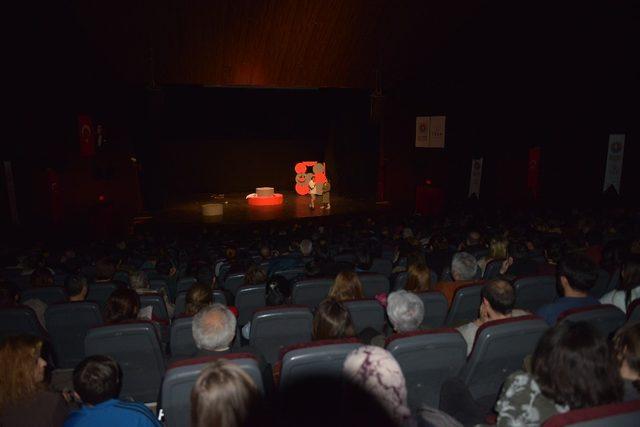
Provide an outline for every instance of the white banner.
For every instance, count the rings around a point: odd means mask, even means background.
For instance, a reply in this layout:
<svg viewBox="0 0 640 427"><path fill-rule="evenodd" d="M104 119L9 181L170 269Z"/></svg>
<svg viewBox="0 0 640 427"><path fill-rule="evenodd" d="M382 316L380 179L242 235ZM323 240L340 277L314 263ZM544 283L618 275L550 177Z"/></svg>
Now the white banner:
<svg viewBox="0 0 640 427"><path fill-rule="evenodd" d="M472 158L471 169L468 198L475 194L479 199L480 193L480 187L481 183L482 171L483 158L473 159Z"/></svg>
<svg viewBox="0 0 640 427"><path fill-rule="evenodd" d="M422 148L429 148L429 127L430 117L424 116L416 117L416 129L415 146Z"/></svg>
<svg viewBox="0 0 640 427"><path fill-rule="evenodd" d="M606 167L603 188L603 192L607 191L611 185L620 195L620 186L623 163L624 146L625 138L625 134L610 134Z"/></svg>
<svg viewBox="0 0 640 427"><path fill-rule="evenodd" d="M444 148L445 138L445 116L433 116L430 118L429 129L429 139L428 146L431 148Z"/></svg>

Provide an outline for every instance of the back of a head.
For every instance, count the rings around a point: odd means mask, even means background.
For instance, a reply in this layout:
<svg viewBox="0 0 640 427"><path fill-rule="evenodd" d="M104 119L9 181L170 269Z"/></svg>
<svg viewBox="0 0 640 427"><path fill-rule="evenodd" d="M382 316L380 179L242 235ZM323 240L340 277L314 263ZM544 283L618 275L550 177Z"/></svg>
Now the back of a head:
<svg viewBox="0 0 640 427"><path fill-rule="evenodd" d="M225 306L219 303L215 303L211 305L203 308L194 316L192 324L192 333L197 348L212 351L220 351L229 347L235 337L237 321L232 312Z"/></svg>
<svg viewBox="0 0 640 427"><path fill-rule="evenodd" d="M476 258L472 255L466 252L458 252L453 255L451 266L451 270L455 280L466 281L471 280L475 277L478 267Z"/></svg>
<svg viewBox="0 0 640 427"><path fill-rule="evenodd" d="M190 287L185 297L185 315L194 315L204 307L205 307L213 303L213 298L212 291L208 285L201 283L196 283Z"/></svg>
<svg viewBox="0 0 640 427"><path fill-rule="evenodd" d="M577 255L569 255L561 260L557 268L557 276L566 278L571 288L578 291L587 292L594 286L597 278L597 273L595 264L589 259L583 256Z"/></svg>
<svg viewBox="0 0 640 427"><path fill-rule="evenodd" d="M629 255L625 260L622 267L622 274L621 289L626 290L630 290L640 285L640 255Z"/></svg>
<svg viewBox="0 0 640 427"><path fill-rule="evenodd" d="M131 288L135 290L138 289L145 289L149 288L149 284L146 275L143 271L136 271L129 274L129 279Z"/></svg>
<svg viewBox="0 0 640 427"><path fill-rule="evenodd" d="M585 322L575 322L563 321L545 333L538 343L532 359L532 371L543 393L558 404L567 405L572 409L591 407L620 401L622 397L622 385L617 366L606 339L591 325Z"/></svg>
<svg viewBox="0 0 640 427"><path fill-rule="evenodd" d="M244 285L253 285L265 283L267 278L267 274L265 270L260 266L256 264L251 264L245 273L244 280Z"/></svg>
<svg viewBox="0 0 640 427"><path fill-rule="evenodd" d="M268 280L265 291L265 302L267 306L274 306L286 304L289 302L292 290L291 282L283 276L279 275L275 275Z"/></svg>
<svg viewBox="0 0 640 427"><path fill-rule="evenodd" d="M301 254L306 257L311 255L313 249L313 245L312 241L308 239L305 239L300 242L299 247Z"/></svg>
<svg viewBox="0 0 640 427"><path fill-rule="evenodd" d="M617 331L612 341L614 354L620 365L626 363L626 367L632 371L637 375L640 375L640 322L636 321L637 322L627 323ZM640 378L634 380L632 385L640 392Z"/></svg>
<svg viewBox="0 0 640 427"><path fill-rule="evenodd" d="M525 243L519 241L515 241L508 244L508 252L509 256L515 260L519 260L524 259L528 256L528 251Z"/></svg>
<svg viewBox="0 0 640 427"><path fill-rule="evenodd" d="M338 301L343 301L364 298L364 295L361 283L355 271L349 270L345 270L338 274L329 292L328 296Z"/></svg>
<svg viewBox="0 0 640 427"><path fill-rule="evenodd" d="M34 395L37 391L43 388L42 379L38 379L34 374L37 365L37 361L40 356L43 344L42 339L31 335L15 335L4 338L0 344L0 395L0 415L7 408L22 400L27 399Z"/></svg>
<svg viewBox="0 0 640 427"><path fill-rule="evenodd" d="M37 267L33 272L30 277L30 285L33 287L45 287L53 285L54 279L52 272L48 268L44 267Z"/></svg>
<svg viewBox="0 0 640 427"><path fill-rule="evenodd" d="M247 374L240 367L225 360L216 360L208 365L200 374L191 392L191 426L196 427L220 426L231 427L238 427L251 424L249 417L259 417L259 410L260 396L255 384Z"/></svg>
<svg viewBox="0 0 640 427"><path fill-rule="evenodd" d="M207 266L201 266L197 269L196 274L196 278L197 282L202 284L209 285L211 284L214 276L213 271Z"/></svg>
<svg viewBox="0 0 640 427"><path fill-rule="evenodd" d="M107 300L104 311L104 323L117 323L123 321L136 319L140 308L140 296L132 289L121 288L112 292L112 293Z"/></svg>
<svg viewBox="0 0 640 427"><path fill-rule="evenodd" d="M482 241L481 235L478 231L474 230L468 233L467 240L467 245L471 246L480 245Z"/></svg>
<svg viewBox="0 0 640 427"><path fill-rule="evenodd" d="M497 237L491 239L489 247L489 258L496 260L503 260L507 258L508 252L508 241L501 237Z"/></svg>
<svg viewBox="0 0 640 427"><path fill-rule="evenodd" d="M101 259L96 262L96 280L111 280L116 271L116 267L114 261L110 258L106 257Z"/></svg>
<svg viewBox="0 0 640 427"><path fill-rule="evenodd" d="M405 290L413 292L422 292L430 290L431 284L431 274L429 268L425 264L420 263L408 265L407 273L407 281L405 286Z"/></svg>
<svg viewBox="0 0 640 427"><path fill-rule="evenodd" d="M513 286L507 281L497 279L499 280L493 280L483 286L481 293L482 298L486 299L493 310L504 315L510 314L515 304L515 292Z"/></svg>
<svg viewBox="0 0 640 427"><path fill-rule="evenodd" d="M83 291L87 288L87 281L85 277L80 275L71 275L66 278L65 283L65 289L69 297L75 297L81 295Z"/></svg>
<svg viewBox="0 0 640 427"><path fill-rule="evenodd" d="M415 294L404 290L389 293L387 300L387 314L393 327L396 332L407 332L417 330L423 321L425 310L423 301Z"/></svg>
<svg viewBox="0 0 640 427"><path fill-rule="evenodd" d="M122 373L118 364L114 359L108 356L100 355L95 355L86 358L75 367L73 374L73 382L74 388L82 400L83 404L96 405L111 399L114 399L118 397L120 390Z"/></svg>
<svg viewBox="0 0 640 427"><path fill-rule="evenodd" d="M320 303L315 313L313 321L313 340L338 339L347 338L355 336L355 332L351 317L349 312L343 304L333 299L326 299Z"/></svg>
<svg viewBox="0 0 640 427"><path fill-rule="evenodd" d="M360 245L356 251L357 267L361 270L370 270L372 266L372 261L371 253L368 246L364 245Z"/></svg>

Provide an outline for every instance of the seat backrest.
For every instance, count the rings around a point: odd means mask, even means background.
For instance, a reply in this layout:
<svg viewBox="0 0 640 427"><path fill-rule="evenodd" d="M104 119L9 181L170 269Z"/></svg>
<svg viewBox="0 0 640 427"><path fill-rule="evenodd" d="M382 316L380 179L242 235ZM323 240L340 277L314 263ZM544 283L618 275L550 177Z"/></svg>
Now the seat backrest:
<svg viewBox="0 0 640 427"><path fill-rule="evenodd" d="M415 293L423 302L424 306L424 313L425 313L422 325L433 328L438 328L443 326L448 312L448 303L445 296L441 292L433 291L429 291L425 292Z"/></svg>
<svg viewBox="0 0 640 427"><path fill-rule="evenodd" d="M149 280L149 288L159 292L163 292L167 295L169 295L169 291L168 286L165 279L153 279Z"/></svg>
<svg viewBox="0 0 640 427"><path fill-rule="evenodd" d="M96 302L99 306L103 311L107 301L112 292L118 289L118 285L114 283L91 283L89 286L88 293L86 299L88 301Z"/></svg>
<svg viewBox="0 0 640 427"><path fill-rule="evenodd" d="M391 274L393 268L393 264L390 260L381 258L373 258L371 268L368 270L374 273L380 274L388 278Z"/></svg>
<svg viewBox="0 0 640 427"><path fill-rule="evenodd" d="M502 265L503 261L504 260L493 260L488 263L487 264L484 271L483 278L485 280L491 280L497 277L500 273L500 269Z"/></svg>
<svg viewBox="0 0 640 427"><path fill-rule="evenodd" d="M370 273L361 273L358 275L362 285L364 296L368 298L372 298L379 294L384 293L388 293L390 285L387 277L380 274Z"/></svg>
<svg viewBox="0 0 640 427"><path fill-rule="evenodd" d="M606 270L602 269L597 269L597 276L595 285L591 289L589 293L594 297L598 299L602 297L608 290L610 282L610 274Z"/></svg>
<svg viewBox="0 0 640 427"><path fill-rule="evenodd" d="M169 318L166 305L163 296L159 294L147 294L143 295L140 295L140 304L141 308L152 306L152 314L154 318L162 320L168 320Z"/></svg>
<svg viewBox="0 0 640 427"><path fill-rule="evenodd" d="M398 362L404 374L407 386L409 406L414 410L423 404L438 408L440 397L440 390L443 383L449 379L456 377L466 361L466 343L464 339L455 329L447 328L442 328L425 331L416 331L391 335L386 341L386 348Z"/></svg>
<svg viewBox="0 0 640 427"><path fill-rule="evenodd" d="M197 279L194 277L189 276L181 278L178 282L176 290L176 294L178 294L181 292L185 292L189 290L193 284L197 283Z"/></svg>
<svg viewBox="0 0 640 427"><path fill-rule="evenodd" d="M500 388L507 376L517 370L522 368L525 357L533 352L540 338L549 327L544 320L535 316L521 316L487 322L478 329L472 350L465 365L461 371L459 377L467 386L473 397L478 400L497 397Z"/></svg>
<svg viewBox="0 0 640 427"><path fill-rule="evenodd" d="M173 358L180 357L189 357L197 351L197 347L193 338L192 327L193 317L189 316L190 317L184 317L176 318L171 324L169 341L170 345L170 353Z"/></svg>
<svg viewBox="0 0 640 427"><path fill-rule="evenodd" d="M67 301L67 295L63 287L57 286L51 286L47 287L26 289L20 292L20 304L31 299L38 299L48 305L50 304L59 303Z"/></svg>
<svg viewBox="0 0 640 427"><path fill-rule="evenodd" d="M236 296L238 288L242 286L244 282L245 274L243 273L237 273L235 274L231 274L226 277L221 287L226 290L232 294Z"/></svg>
<svg viewBox="0 0 640 427"><path fill-rule="evenodd" d="M637 299L631 302L627 308L627 320L628 322L632 322L640 320L640 298Z"/></svg>
<svg viewBox="0 0 640 427"><path fill-rule="evenodd" d="M186 296L187 292L182 292L177 294L175 303L174 314L174 318L184 313L186 309ZM213 290L213 303L220 303L224 305L227 305L226 297L222 291L218 290Z"/></svg>
<svg viewBox="0 0 640 427"><path fill-rule="evenodd" d="M165 416L165 426L170 427L190 427L191 423L190 418L190 394L193 387L202 370L211 362L218 359L225 359L241 367L252 379L260 392L264 394L264 387L258 362L253 355L245 353L238 353L219 356L208 356L180 361L169 366L162 382L161 398L158 404Z"/></svg>
<svg viewBox="0 0 640 427"><path fill-rule="evenodd" d="M41 326L35 313L31 308L24 306L17 306L19 307L4 308L0 309L0 339L13 335L24 334L29 334L44 338L46 336L46 332Z"/></svg>
<svg viewBox="0 0 640 427"><path fill-rule="evenodd" d="M352 300L343 302L344 306L349 310L356 333L359 333L368 327L370 327L379 332L383 332L385 324L385 313L384 309L376 299L360 299L358 300Z"/></svg>
<svg viewBox="0 0 640 427"><path fill-rule="evenodd" d="M626 317L625 313L613 305L607 304L576 308L564 311L558 317L558 322L565 320L575 322L584 321L594 326L603 336L608 337L625 323Z"/></svg>
<svg viewBox="0 0 640 427"><path fill-rule="evenodd" d="M265 306L265 284L259 284L257 285L245 285L238 288L235 300L235 305L239 313L238 320L238 324L242 326L251 320L255 309Z"/></svg>
<svg viewBox="0 0 640 427"><path fill-rule="evenodd" d="M406 284L408 276L408 273L405 271L397 273L397 274L394 279L393 284L393 291L401 290L405 289Z"/></svg>
<svg viewBox="0 0 640 427"><path fill-rule="evenodd" d="M531 277L524 277L515 281L514 288L516 298L515 307L521 309L534 312L544 305L552 302L557 298L556 279L554 276L533 276Z"/></svg>
<svg viewBox="0 0 640 427"><path fill-rule="evenodd" d="M250 345L259 351L269 364L275 363L278 359L280 349L292 344L311 341L312 323L313 317L308 307L300 306L275 306L273 307L265 307L255 310L251 322Z"/></svg>
<svg viewBox="0 0 640 427"><path fill-rule="evenodd" d="M292 290L292 303L299 305L305 305L313 310L326 298L333 283L333 280L329 278L316 278L312 279L305 279L294 284Z"/></svg>
<svg viewBox="0 0 640 427"><path fill-rule="evenodd" d="M121 366L123 379L120 397L124 399L130 398L142 402L153 402L157 400L161 382L165 367L165 362L158 335L154 326L151 322L135 322L103 326L91 329L87 333L85 340L85 356L98 355L107 355L113 357Z"/></svg>
<svg viewBox="0 0 640 427"><path fill-rule="evenodd" d="M56 357L57 367L64 369L73 368L84 359L85 354L84 349L84 341L88 330L102 324L102 318L99 306L93 302L70 302L71 303L50 304L45 312L45 319L48 331Z"/></svg>
<svg viewBox="0 0 640 427"><path fill-rule="evenodd" d="M344 360L349 353L362 345L355 337L350 339L325 340L293 345L283 349L280 358L281 363L279 389L283 389L302 381L312 381L317 377L337 379L341 378Z"/></svg>
<svg viewBox="0 0 640 427"><path fill-rule="evenodd" d="M543 427L562 427L566 426L579 427L637 427L640 421L640 399L627 402L617 403L582 409L572 410L562 414L555 415L544 422Z"/></svg>
<svg viewBox="0 0 640 427"><path fill-rule="evenodd" d="M355 265L357 261L357 258L355 254L351 253L345 253L333 256L333 258L334 262L339 263L343 263L348 264Z"/></svg>
<svg viewBox="0 0 640 427"><path fill-rule="evenodd" d="M481 291L484 284L471 284L460 287L456 291L453 300L445 321L445 325L455 327L462 325L478 318L481 299Z"/></svg>
<svg viewBox="0 0 640 427"><path fill-rule="evenodd" d="M292 268L294 269L289 269L276 271L271 275L273 276L277 275L283 277L290 281L292 281L299 277L304 276L305 272L304 269L298 268Z"/></svg>

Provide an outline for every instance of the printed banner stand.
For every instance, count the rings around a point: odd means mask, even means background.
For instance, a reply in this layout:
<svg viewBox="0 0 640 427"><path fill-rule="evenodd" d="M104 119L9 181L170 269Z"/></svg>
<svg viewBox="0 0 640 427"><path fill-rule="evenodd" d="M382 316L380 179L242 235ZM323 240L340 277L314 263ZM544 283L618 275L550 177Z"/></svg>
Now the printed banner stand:
<svg viewBox="0 0 640 427"><path fill-rule="evenodd" d="M416 119L416 130L415 147L422 148L444 148L445 130L445 126L446 116L418 116Z"/></svg>
<svg viewBox="0 0 640 427"><path fill-rule="evenodd" d="M609 139L608 152L603 187L602 191L605 192L611 187L620 195L621 174L622 174L625 137L625 134L610 134Z"/></svg>
<svg viewBox="0 0 640 427"><path fill-rule="evenodd" d="M429 148L429 137L430 117L426 116L420 116L416 118L416 129L415 146L421 148Z"/></svg>
<svg viewBox="0 0 640 427"><path fill-rule="evenodd" d="M469 188L468 198L474 195L479 199L480 193L480 187L482 174L482 170L483 158L473 159L472 158Z"/></svg>

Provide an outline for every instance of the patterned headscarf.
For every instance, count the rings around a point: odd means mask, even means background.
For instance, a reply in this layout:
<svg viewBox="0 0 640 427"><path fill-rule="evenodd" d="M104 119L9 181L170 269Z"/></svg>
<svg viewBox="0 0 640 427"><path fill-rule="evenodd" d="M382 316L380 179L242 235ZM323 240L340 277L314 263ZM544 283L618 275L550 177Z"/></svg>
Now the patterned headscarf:
<svg viewBox="0 0 640 427"><path fill-rule="evenodd" d="M407 404L407 391L404 376L395 358L387 351L381 348L373 346L363 346L351 352L346 358L343 367L343 372L347 378L371 393L386 410L392 418L400 424L409 418L411 414Z"/></svg>

